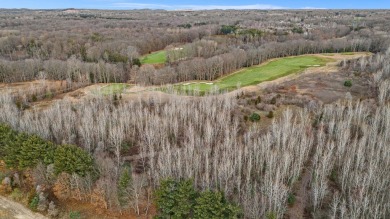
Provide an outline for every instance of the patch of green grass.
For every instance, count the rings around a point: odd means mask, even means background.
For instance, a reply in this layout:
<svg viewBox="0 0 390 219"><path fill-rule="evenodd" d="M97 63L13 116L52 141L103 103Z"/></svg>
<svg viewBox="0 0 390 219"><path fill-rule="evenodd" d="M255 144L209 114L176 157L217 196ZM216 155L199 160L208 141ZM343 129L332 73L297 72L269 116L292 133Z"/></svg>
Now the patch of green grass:
<svg viewBox="0 0 390 219"><path fill-rule="evenodd" d="M208 92L216 86L221 90L226 90L230 91L236 89L238 85L241 87L258 84L265 81L269 81L274 80L281 77L300 72L310 67L319 66L323 66L327 63L334 60L330 58L325 58L309 55L302 56L282 58L274 60L266 64L258 66L254 66L243 69L237 72L219 79L213 83L206 83L202 82L189 84L185 83L175 85L176 90L187 91L189 93L194 90L198 90L200 92Z"/></svg>
<svg viewBox="0 0 390 219"><path fill-rule="evenodd" d="M158 51L145 56L141 57L141 64L162 64L166 62L167 60L166 55L166 51Z"/></svg>
<svg viewBox="0 0 390 219"><path fill-rule="evenodd" d="M96 93L104 95L109 95L118 94L122 93L125 89L130 87L130 85L122 83L113 83L115 84L110 84L97 89Z"/></svg>

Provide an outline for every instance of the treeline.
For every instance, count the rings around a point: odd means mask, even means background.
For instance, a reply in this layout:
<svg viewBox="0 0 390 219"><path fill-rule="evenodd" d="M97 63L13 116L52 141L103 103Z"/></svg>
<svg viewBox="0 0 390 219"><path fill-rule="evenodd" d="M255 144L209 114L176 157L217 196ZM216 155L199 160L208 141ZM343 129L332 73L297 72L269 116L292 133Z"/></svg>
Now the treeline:
<svg viewBox="0 0 390 219"><path fill-rule="evenodd" d="M120 63L116 64L112 64L101 61L97 63L89 63L83 62L73 57L66 61L56 60L50 60L44 61L37 59L32 59L14 62L10 61L0 60L0 82L10 83L12 82L29 81L37 79L60 80L66 80L70 85L72 82L85 84L96 83L125 82L130 79L130 67L126 64Z"/></svg>
<svg viewBox="0 0 390 219"><path fill-rule="evenodd" d="M72 56L76 56L80 60L88 62L96 62L100 60L104 60L108 62L119 62L128 57L141 54L146 54L152 51L160 50L173 43L189 43L196 39L213 34L215 32L206 28L199 28L187 30L173 31L166 31L166 28L158 28L146 29L143 23L138 24L119 29L113 29L94 25L89 22L81 22L63 21L56 18L49 24L38 23L46 20L40 20L35 27L43 29L40 31L34 30L34 25L13 33L0 37L0 56L4 59L14 61L28 59L38 59L43 60L56 59L64 61ZM55 28L55 24L69 31L51 31L51 28ZM71 26L73 23L80 31Z"/></svg>
<svg viewBox="0 0 390 219"><path fill-rule="evenodd" d="M0 82L7 82L28 81L40 78L52 80L67 80L70 85L73 82L88 84L94 83L125 82L132 81L138 84L149 85L157 85L181 82L192 80L213 80L224 75L229 74L242 68L257 65L273 58L307 54L324 53L357 52L365 51L368 52L379 52L388 42L382 38L377 40L358 38L356 39L333 39L321 42L304 40L296 40L279 43L275 42L267 43L257 47L248 44L242 45L237 48L227 50L220 47L225 44L219 44L214 40L202 40L182 46L167 48L167 55L169 64L162 68L157 68L151 65L144 65L140 67L129 61L124 62L112 63L101 60L97 62L84 62L73 56L66 61L31 59L20 61L10 61L0 60Z"/></svg>

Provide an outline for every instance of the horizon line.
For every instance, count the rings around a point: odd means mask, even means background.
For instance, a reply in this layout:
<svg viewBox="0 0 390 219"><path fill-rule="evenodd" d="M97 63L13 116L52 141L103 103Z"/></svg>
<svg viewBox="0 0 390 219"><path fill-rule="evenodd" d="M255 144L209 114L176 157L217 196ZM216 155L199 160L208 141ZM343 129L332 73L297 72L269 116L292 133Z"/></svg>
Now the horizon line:
<svg viewBox="0 0 390 219"><path fill-rule="evenodd" d="M250 10L275 11L279 11L310 10L390 10L390 8L263 8L265 9L259 8L225 8L227 9L219 8L203 8L205 9L187 8L168 9L160 8L120 8L116 7L110 8L79 8L75 7L57 8L22 8L24 7L16 8L1 8L0 6L0 10L103 10L124 11L135 10L133 11L140 10L152 10L175 11L189 10L196 11L203 11L220 10L224 11L235 10L237 11L242 10Z"/></svg>

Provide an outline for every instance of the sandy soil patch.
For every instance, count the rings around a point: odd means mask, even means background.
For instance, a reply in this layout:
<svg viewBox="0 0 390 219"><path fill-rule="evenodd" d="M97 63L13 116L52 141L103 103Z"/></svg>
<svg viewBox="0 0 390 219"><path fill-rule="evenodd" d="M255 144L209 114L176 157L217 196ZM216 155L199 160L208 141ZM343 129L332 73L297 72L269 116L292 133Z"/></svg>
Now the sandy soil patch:
<svg viewBox="0 0 390 219"><path fill-rule="evenodd" d="M18 203L8 199L2 196L0 196L0 218L19 219L48 219L48 218L40 214L33 212L27 208L22 205Z"/></svg>

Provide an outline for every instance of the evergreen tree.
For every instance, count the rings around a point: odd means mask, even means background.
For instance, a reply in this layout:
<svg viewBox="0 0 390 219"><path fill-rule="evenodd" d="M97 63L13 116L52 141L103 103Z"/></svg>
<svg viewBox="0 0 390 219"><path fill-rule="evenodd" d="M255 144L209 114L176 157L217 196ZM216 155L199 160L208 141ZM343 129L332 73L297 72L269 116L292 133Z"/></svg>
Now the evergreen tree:
<svg viewBox="0 0 390 219"><path fill-rule="evenodd" d="M156 202L160 215L156 218L190 218L194 204L194 200L197 194L194 189L192 180L184 180L177 182L171 179L166 180L162 181L160 186L156 192Z"/></svg>
<svg viewBox="0 0 390 219"><path fill-rule="evenodd" d="M58 174L62 172L66 172L70 174L75 173L81 176L84 176L93 169L93 161L91 157L87 152L80 148L76 146L72 145L64 145L57 147L57 148L54 154L54 162L55 172Z"/></svg>
<svg viewBox="0 0 390 219"><path fill-rule="evenodd" d="M219 219L223 218L226 219L230 219L239 218L240 213L240 209L238 207L231 204L227 202L224 196L221 192L205 191L200 194L200 196L196 199L196 203L194 211L194 217L192 218L198 219L202 219L206 218L211 219Z"/></svg>
<svg viewBox="0 0 390 219"><path fill-rule="evenodd" d="M22 169L30 167L34 167L40 162L42 162L47 165L53 163L53 155L55 150L55 146L53 143L46 141L42 139L37 136L33 135L34 136L29 136L25 141L21 142L20 152L18 156L19 168Z"/></svg>
<svg viewBox="0 0 390 219"><path fill-rule="evenodd" d="M131 171L130 167L125 166L123 169L119 178L118 187L118 195L119 203L122 207L128 204L129 198L129 188L131 185L132 184Z"/></svg>

